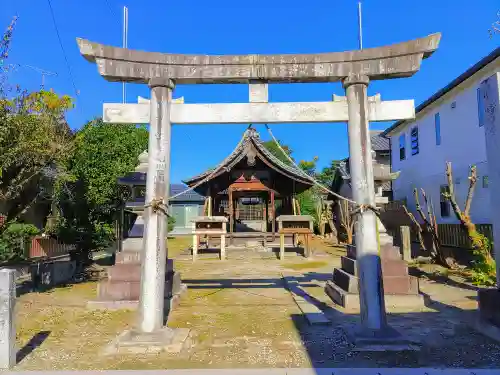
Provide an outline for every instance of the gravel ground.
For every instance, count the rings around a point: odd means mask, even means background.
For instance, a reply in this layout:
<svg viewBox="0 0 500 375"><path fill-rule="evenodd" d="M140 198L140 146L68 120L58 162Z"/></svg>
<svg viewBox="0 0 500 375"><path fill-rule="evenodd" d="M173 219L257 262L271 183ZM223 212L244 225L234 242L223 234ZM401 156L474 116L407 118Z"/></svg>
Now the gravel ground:
<svg viewBox="0 0 500 375"><path fill-rule="evenodd" d="M314 280L304 289L320 302L324 312L333 323L328 326L308 326L280 276L284 272L325 278L339 262L338 256L329 251L330 255L316 262L308 261L302 258L291 258L282 262L270 259L256 259L228 261L206 260L196 262L180 261L176 264L189 288L180 305L169 317L169 326L191 328L193 346L178 355L165 354L109 357L101 355L102 349L123 330L133 326L136 314L129 311L88 311L84 304L96 294L96 283L79 284L43 293L29 293L20 297L17 308L17 334L22 359L16 369L20 370L79 369L124 369L306 367L448 367L500 368L500 346L469 328L466 323L476 306L471 290L425 280L421 282L422 291L436 301L420 311L390 311L389 324L421 343L420 351L374 352L358 352L347 335L357 326L358 317L336 309L322 291L322 282Z"/></svg>

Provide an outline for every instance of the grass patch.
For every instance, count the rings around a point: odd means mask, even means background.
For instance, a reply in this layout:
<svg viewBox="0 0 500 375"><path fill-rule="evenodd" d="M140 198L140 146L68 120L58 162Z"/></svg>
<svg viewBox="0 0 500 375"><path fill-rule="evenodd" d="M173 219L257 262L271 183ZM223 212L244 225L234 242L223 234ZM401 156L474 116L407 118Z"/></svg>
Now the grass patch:
<svg viewBox="0 0 500 375"><path fill-rule="evenodd" d="M169 258L173 258L177 256L187 249L192 245L192 237L190 236L178 236L180 237L176 237L168 238L167 243L168 250L168 254Z"/></svg>

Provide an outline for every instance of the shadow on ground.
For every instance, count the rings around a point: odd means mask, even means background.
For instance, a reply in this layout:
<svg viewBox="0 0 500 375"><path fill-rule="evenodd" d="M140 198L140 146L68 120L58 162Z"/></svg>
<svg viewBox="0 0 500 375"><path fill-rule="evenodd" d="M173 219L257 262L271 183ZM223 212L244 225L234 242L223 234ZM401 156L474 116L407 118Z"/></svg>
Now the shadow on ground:
<svg viewBox="0 0 500 375"><path fill-rule="evenodd" d="M49 331L41 331L36 334L30 339L28 343L17 352L16 357L16 362L19 363L30 354L37 348L42 345L45 340L47 339L51 332Z"/></svg>
<svg viewBox="0 0 500 375"><path fill-rule="evenodd" d="M311 272L293 278L294 282L286 283L283 278L260 278L242 279L238 278L218 279L192 279L184 280L189 289L250 289L285 288L293 295L301 297L319 309L330 321L330 325L310 325L303 314L291 314L290 317L300 337L301 344L306 351L312 366L316 368L374 367L398 367L409 368L420 367L473 368L500 368L500 345L475 331L468 325L475 316L475 310L464 310L432 299L424 293L425 307L422 311L408 312L389 312L387 316L388 324L399 332L407 339L418 344L393 351L360 351L353 340L356 331L360 326L359 313L350 313L334 306L329 300L310 294L308 288L321 286L322 282L331 278L331 274Z"/></svg>

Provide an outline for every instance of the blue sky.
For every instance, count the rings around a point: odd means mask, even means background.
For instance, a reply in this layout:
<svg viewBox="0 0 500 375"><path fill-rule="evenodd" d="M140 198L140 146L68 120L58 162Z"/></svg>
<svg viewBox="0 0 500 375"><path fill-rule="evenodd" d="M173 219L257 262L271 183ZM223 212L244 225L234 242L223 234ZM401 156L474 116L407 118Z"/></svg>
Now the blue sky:
<svg viewBox="0 0 500 375"><path fill-rule="evenodd" d="M129 48L177 53L226 54L267 53L306 53L344 51L357 48L357 9L355 0L312 0L307 2L295 0L257 0L242 2L223 0L209 2L200 0L184 1L154 0L51 0L62 40L79 94L76 108L67 116L71 127L78 128L94 116L102 115L102 102L121 102L121 84L107 82L98 75L95 65L88 63L80 55L74 38L81 37L105 44L121 45L121 9L124 4L129 8ZM424 61L421 71L411 78L372 83L369 88L370 95L380 92L383 99L415 99L417 105L498 46L500 35L490 40L487 31L500 7L499 0L423 0L415 1L393 0L363 0L364 47L374 47L404 41L438 32L443 34L439 50L429 59ZM51 17L47 0L2 0L0 11L0 27L5 29L13 15L18 14L19 18L14 34L10 59L11 63L34 66L57 73L57 77L46 77L46 88L51 87L60 93L75 95ZM171 180L177 182L215 165L233 149L245 129L245 125L174 126L173 134ZM346 124L272 125L274 134L293 149L296 159L310 159L319 156L319 168L333 160L347 156L348 150ZM174 97L185 96L186 103L248 102L247 85L205 85L201 86L177 86ZM328 101L334 93L344 95L340 84L270 85L270 101ZM11 78L26 89L37 89L41 82L40 74L22 66ZM138 96L150 97L147 87L140 85L128 85L127 102L136 102ZM256 126L265 140L269 138L263 126ZM389 124L372 124L373 129L384 129Z"/></svg>

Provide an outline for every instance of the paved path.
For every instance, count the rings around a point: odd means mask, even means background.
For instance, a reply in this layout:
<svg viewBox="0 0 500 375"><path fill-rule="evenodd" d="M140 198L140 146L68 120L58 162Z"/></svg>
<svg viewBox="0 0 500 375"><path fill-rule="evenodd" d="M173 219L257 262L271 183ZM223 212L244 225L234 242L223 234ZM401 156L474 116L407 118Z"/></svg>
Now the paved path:
<svg viewBox="0 0 500 375"><path fill-rule="evenodd" d="M251 375L498 375L500 370L464 369L440 369L424 368L410 369L406 368L402 369L394 368L373 368L369 369L355 368L324 368L320 369L304 368L294 368L292 369L200 369L176 370L152 370L146 371L142 370L132 371L49 371L38 371L8 372L5 374L22 375L135 375L139 374L150 375Z"/></svg>

